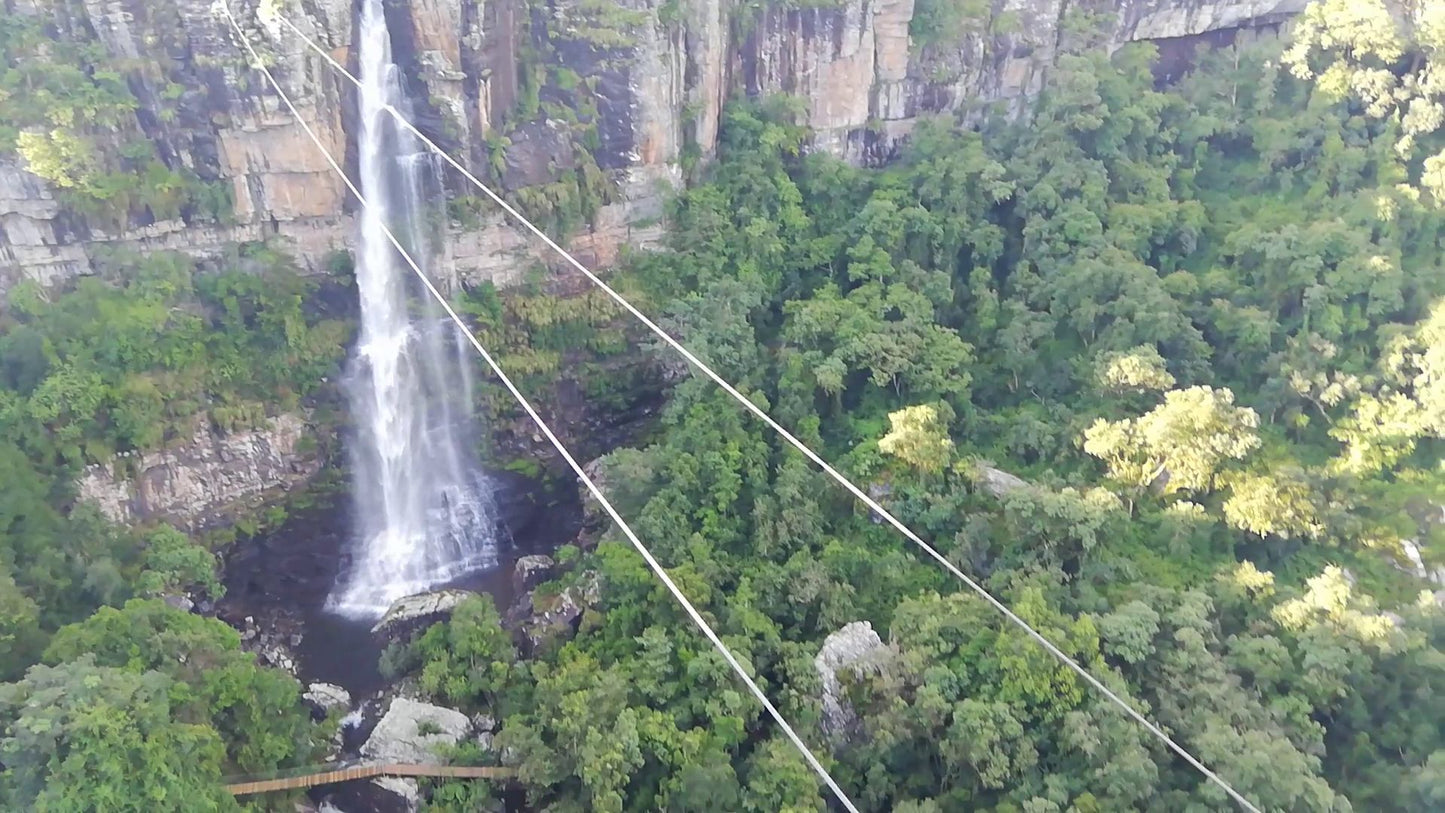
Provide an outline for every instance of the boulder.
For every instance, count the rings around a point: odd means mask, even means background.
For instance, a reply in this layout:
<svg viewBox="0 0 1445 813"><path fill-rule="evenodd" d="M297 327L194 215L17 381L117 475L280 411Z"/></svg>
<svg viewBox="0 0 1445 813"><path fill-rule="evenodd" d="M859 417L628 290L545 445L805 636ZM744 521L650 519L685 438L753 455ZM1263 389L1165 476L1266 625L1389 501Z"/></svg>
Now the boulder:
<svg viewBox="0 0 1445 813"><path fill-rule="evenodd" d="M405 627L415 627L426 626L444 619L463 601L478 594L464 590L448 589L402 597L394 602L382 618L372 629L373 634L393 635Z"/></svg>
<svg viewBox="0 0 1445 813"><path fill-rule="evenodd" d="M540 584L552 578L557 564L550 556L542 555L528 555L518 559L514 567L512 583L515 591L519 595L530 591Z"/></svg>
<svg viewBox="0 0 1445 813"><path fill-rule="evenodd" d="M441 764L442 759L437 752L439 748L456 745L471 733L471 722L465 714L455 710L399 697L392 700L388 709L360 750L362 757L377 761L406 764Z"/></svg>
<svg viewBox="0 0 1445 813"><path fill-rule="evenodd" d="M891 659L892 649L885 644L867 621L857 621L849 624L828 636L814 662L822 684L823 728L825 733L834 744L842 744L853 737L858 723L856 711L849 704L844 692L843 679L855 679L882 672Z"/></svg>
<svg viewBox="0 0 1445 813"><path fill-rule="evenodd" d="M329 786L322 791L325 795L317 813L415 813L419 808L419 794L415 793L415 780L402 780L412 783L412 787L392 788L391 782L395 777L356 782L350 782Z"/></svg>
<svg viewBox="0 0 1445 813"><path fill-rule="evenodd" d="M1418 542L1409 539L1400 541L1401 551L1409 566L1397 565L1400 569L1427 581L1438 587L1445 586L1445 566L1433 567L1425 562Z"/></svg>
<svg viewBox="0 0 1445 813"><path fill-rule="evenodd" d="M350 710L352 701L351 696L347 690L339 686L327 683L317 682L309 685L303 694L303 698L316 714L323 717L334 709Z"/></svg>
<svg viewBox="0 0 1445 813"><path fill-rule="evenodd" d="M195 606L194 602L188 597L184 595L179 595L167 594L163 596L163 600L167 606L186 612L192 611Z"/></svg>
<svg viewBox="0 0 1445 813"><path fill-rule="evenodd" d="M400 777L381 777L372 780L373 784L399 798L407 811L415 811L419 809L421 796L418 783L416 779Z"/></svg>
<svg viewBox="0 0 1445 813"><path fill-rule="evenodd" d="M473 717L471 722L475 732L474 739L478 746L485 752L490 752L493 748L494 735L499 726L495 716L480 714Z"/></svg>
<svg viewBox="0 0 1445 813"><path fill-rule="evenodd" d="M983 491L996 498L1001 498L1014 491L1028 486L1028 482L1012 474L990 466L980 464L978 468L978 484Z"/></svg>
<svg viewBox="0 0 1445 813"><path fill-rule="evenodd" d="M540 651L555 642L568 639L575 634L585 611L600 601L600 577L595 572L586 574L580 583L571 586L554 595L541 596L531 593L523 597L510 615L510 620L517 625L533 652Z"/></svg>

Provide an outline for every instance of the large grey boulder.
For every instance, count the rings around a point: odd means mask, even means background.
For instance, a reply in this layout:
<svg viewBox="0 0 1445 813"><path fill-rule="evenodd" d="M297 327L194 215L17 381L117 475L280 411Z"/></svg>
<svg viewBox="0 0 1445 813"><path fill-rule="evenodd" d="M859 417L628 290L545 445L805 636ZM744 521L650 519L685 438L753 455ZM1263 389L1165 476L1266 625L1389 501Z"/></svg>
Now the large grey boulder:
<svg viewBox="0 0 1445 813"><path fill-rule="evenodd" d="M528 555L519 558L514 566L513 577L513 587L517 594L522 594L530 591L538 585L552 578L556 568L556 564L552 557L544 555Z"/></svg>
<svg viewBox="0 0 1445 813"><path fill-rule="evenodd" d="M456 745L471 733L472 723L466 715L456 710L399 697L393 699L387 711L359 751L365 759L382 762L405 764L442 764L438 749Z"/></svg>
<svg viewBox="0 0 1445 813"><path fill-rule="evenodd" d="M814 662L822 684L823 728L826 735L837 745L850 740L856 729L858 715L845 698L844 681L882 672L892 660L892 650L880 638L867 621L857 621L849 624L828 636Z"/></svg>
<svg viewBox="0 0 1445 813"><path fill-rule="evenodd" d="M1027 487L1029 483L1021 478L1008 472L986 465L980 464L977 469L978 483L980 488L986 493L996 498L1001 498L1018 489Z"/></svg>
<svg viewBox="0 0 1445 813"><path fill-rule="evenodd" d="M460 603L477 594L466 590L449 589L402 597L394 602L382 618L372 629L373 634L392 634L405 627L434 623L447 617Z"/></svg>
<svg viewBox="0 0 1445 813"><path fill-rule="evenodd" d="M333 684L318 682L309 685L302 696L305 701L323 716L335 709L350 710L352 702L350 694L346 689Z"/></svg>

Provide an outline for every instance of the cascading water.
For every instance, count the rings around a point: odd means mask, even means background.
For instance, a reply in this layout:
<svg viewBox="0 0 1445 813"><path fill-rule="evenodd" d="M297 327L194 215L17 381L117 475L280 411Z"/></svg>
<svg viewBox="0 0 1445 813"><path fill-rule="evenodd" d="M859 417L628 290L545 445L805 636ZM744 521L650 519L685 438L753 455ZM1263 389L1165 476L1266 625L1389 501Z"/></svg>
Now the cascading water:
<svg viewBox="0 0 1445 813"><path fill-rule="evenodd" d="M381 0L364 0L359 21L360 111L359 157L361 189L369 204L361 215L356 267L361 309L361 335L348 377L348 390L358 429L352 452L354 491L360 538L351 566L330 597L328 607L342 614L359 617L380 616L396 598L426 590L468 572L496 565L496 524L485 477L466 457L472 448L471 384L460 341L430 300L412 295L412 275L380 227L385 222L419 262L424 261L428 239L417 214L435 165L411 135L397 126L385 107L404 103L398 69L391 61L391 48Z"/></svg>

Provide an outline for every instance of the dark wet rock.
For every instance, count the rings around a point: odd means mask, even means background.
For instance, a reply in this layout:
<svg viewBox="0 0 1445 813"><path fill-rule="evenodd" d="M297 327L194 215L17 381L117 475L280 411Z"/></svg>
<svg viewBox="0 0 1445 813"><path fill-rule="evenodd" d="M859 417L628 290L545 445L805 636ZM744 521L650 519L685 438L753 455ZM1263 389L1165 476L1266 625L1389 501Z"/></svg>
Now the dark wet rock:
<svg viewBox="0 0 1445 813"><path fill-rule="evenodd" d="M372 784L386 792L393 794L405 804L408 811L419 811L421 796L419 786L416 779L400 777L381 777L373 780Z"/></svg>
<svg viewBox="0 0 1445 813"><path fill-rule="evenodd" d="M289 650L304 683L322 681L346 687L357 701L387 684L377 667L381 652L393 641L408 638L429 622L422 618L380 636L370 632L376 620L347 618L327 611L325 602L338 576L352 564L351 502L342 494L309 508L292 512L286 523L267 534L241 540L227 551L224 581L227 593L216 605L216 615L247 638L244 648L255 653L262 644L263 633L274 636ZM466 575L447 587L488 595L503 609L516 603L512 567L519 556L549 553L575 538L582 507L570 479L545 482L510 471L488 471L488 480L501 524L498 568ZM303 636L301 645L291 644L294 634Z"/></svg>
<svg viewBox="0 0 1445 813"><path fill-rule="evenodd" d="M362 780L340 784L328 789L317 813L414 813L417 809L417 803L373 781Z"/></svg>
<svg viewBox="0 0 1445 813"><path fill-rule="evenodd" d="M552 557L538 554L525 556L518 559L514 567L513 576L513 589L519 594L530 592L538 585L552 578L555 574L556 564Z"/></svg>
<svg viewBox="0 0 1445 813"><path fill-rule="evenodd" d="M579 477L578 486L583 505L582 522L578 533L577 544L584 549L594 547L610 523L610 518L600 502L594 496ZM584 474L606 495L610 492L605 456L591 461L582 466Z"/></svg>

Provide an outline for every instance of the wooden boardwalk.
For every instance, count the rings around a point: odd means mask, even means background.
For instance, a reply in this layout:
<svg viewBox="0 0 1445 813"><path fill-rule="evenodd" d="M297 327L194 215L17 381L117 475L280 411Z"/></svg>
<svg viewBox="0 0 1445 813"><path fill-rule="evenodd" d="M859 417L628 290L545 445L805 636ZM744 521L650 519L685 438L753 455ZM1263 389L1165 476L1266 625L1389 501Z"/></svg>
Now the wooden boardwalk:
<svg viewBox="0 0 1445 813"><path fill-rule="evenodd" d="M498 767L452 766L409 764L365 764L297 776L240 782L226 785L226 789L235 796L304 788L382 776L421 777L492 778L507 778L515 775L515 769Z"/></svg>

